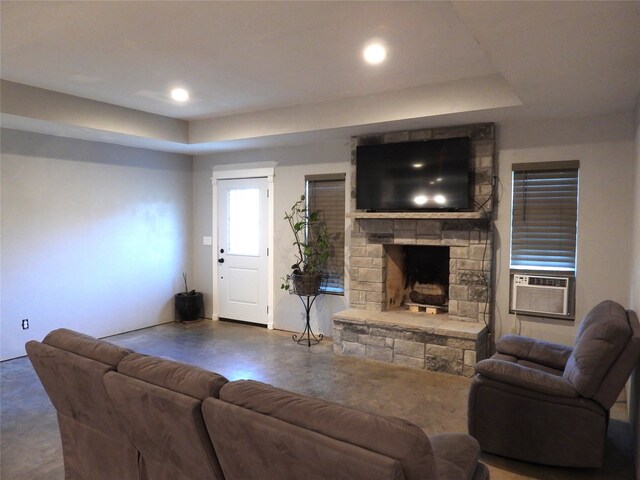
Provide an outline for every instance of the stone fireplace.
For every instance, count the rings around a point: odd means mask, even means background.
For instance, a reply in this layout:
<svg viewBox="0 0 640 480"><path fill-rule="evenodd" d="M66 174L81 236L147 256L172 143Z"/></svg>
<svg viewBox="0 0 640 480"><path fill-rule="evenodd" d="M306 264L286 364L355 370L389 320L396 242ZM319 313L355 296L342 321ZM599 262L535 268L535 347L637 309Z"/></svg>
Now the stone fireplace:
<svg viewBox="0 0 640 480"><path fill-rule="evenodd" d="M334 315L333 341L336 353L454 374L470 376L477 361L487 356L492 312L490 301L492 297L491 278L493 259L492 184L493 176L494 130L491 124L394 133L375 137L355 138L353 142L353 160L356 146L363 143L400 141L468 135L472 141L472 166L475 212L357 212L352 201L351 247L349 255L350 309ZM352 184L352 200L358 186Z"/></svg>

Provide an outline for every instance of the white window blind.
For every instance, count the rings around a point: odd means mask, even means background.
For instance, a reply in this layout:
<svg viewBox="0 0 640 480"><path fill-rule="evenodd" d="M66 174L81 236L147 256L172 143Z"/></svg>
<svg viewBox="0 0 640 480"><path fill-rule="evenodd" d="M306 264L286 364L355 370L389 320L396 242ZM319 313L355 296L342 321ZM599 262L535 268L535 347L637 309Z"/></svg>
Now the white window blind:
<svg viewBox="0 0 640 480"><path fill-rule="evenodd" d="M310 212L318 211L321 221L326 225L329 238L330 248L329 257L325 270L327 276L325 288L327 293L344 293L345 213L345 174L332 174L328 175L317 175L305 177L306 183L306 189L307 207Z"/></svg>
<svg viewBox="0 0 640 480"><path fill-rule="evenodd" d="M519 269L575 271L576 262L578 192L578 161L528 164L514 164L512 183L511 268Z"/></svg>

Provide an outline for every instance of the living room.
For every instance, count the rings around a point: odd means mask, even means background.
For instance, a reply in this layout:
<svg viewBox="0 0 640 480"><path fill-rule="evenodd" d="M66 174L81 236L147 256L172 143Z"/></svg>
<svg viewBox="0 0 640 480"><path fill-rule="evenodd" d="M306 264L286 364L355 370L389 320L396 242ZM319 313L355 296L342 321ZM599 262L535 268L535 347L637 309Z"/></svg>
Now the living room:
<svg viewBox="0 0 640 480"><path fill-rule="evenodd" d="M292 262L291 235L281 216L304 191L306 175L341 174L346 175L345 238L348 259L354 210L349 193L352 180L352 138L489 123L495 126L495 170L492 327L493 341L512 333L566 345L572 344L581 318L600 300L610 299L636 311L640 309L640 118L638 71L638 2L619 2L607 8L600 4L550 5L473 5L469 2L412 3L391 15L383 3L365 15L353 1L333 5L373 21L388 16L400 25L416 13L436 31L437 17L469 44L478 42L483 69L463 56L456 59L476 75L453 72L424 84L407 82L365 90L379 75L362 70L359 89L323 97L319 93L272 103L226 104L212 117L192 109L190 114L138 83L131 91L132 102L115 103L99 93L109 76L99 68L91 72L83 54L108 62L110 48L82 52L83 38L117 41L111 30L125 18L145 18L148 12L111 7L108 2L82 7L54 1L49 8L2 2L2 266L1 347L2 361L24 356L26 341L43 338L52 329L65 327L101 338L174 321L173 297L184 288L182 273L186 273L189 288L204 292L206 318L215 317L217 306L214 282L218 253L205 241L216 237L211 179L214 173L262 168L273 169L273 243L270 308L274 330L300 332L304 321L300 300L279 287ZM512 164L580 160L575 322L510 314L509 310ZM333 315L350 307L350 269L346 266L344 295L320 295L311 314L313 329L331 338ZM205 2L190 13L147 5L166 15L184 16L185 25L216 10L214 2ZM137 61L136 77L146 70L145 61L126 59L127 41L112 53L129 71ZM255 79L246 83L256 98L267 97L269 81L259 88ZM506 48L517 43L528 62L517 62ZM74 39L65 38L62 18L72 19ZM291 12L291 22L314 17L303 10ZM168 52L175 39L169 34L158 44ZM56 78L54 65L35 68L51 56L61 72ZM197 104L203 104L210 92L193 92ZM316 15L329 15L317 5L310 5ZM564 41L554 48L542 41ZM266 17L284 13L266 10ZM140 46L149 40L134 36ZM357 21L363 31L368 21Z"/></svg>

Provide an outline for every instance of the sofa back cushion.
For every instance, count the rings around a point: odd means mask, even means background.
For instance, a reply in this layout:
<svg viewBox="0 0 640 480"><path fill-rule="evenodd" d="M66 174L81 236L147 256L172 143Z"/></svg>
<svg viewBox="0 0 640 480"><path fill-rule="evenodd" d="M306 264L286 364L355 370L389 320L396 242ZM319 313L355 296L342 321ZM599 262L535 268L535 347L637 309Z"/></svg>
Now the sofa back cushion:
<svg viewBox="0 0 640 480"><path fill-rule="evenodd" d="M404 480L402 469L398 461L349 443L340 441L315 432L251 410L209 397L202 404L204 418L225 476L225 480L349 480L356 479L379 480Z"/></svg>
<svg viewBox="0 0 640 480"><path fill-rule="evenodd" d="M139 479L138 460L138 451L130 441L119 416L110 400L103 383L103 378L106 373L114 370L119 360L131 352L126 349L67 329L60 329L51 333L41 342L31 341L26 344L27 354L42 384L57 412L63 451L65 478L91 478L97 480L110 480L114 478L125 480L135 480Z"/></svg>
<svg viewBox="0 0 640 480"><path fill-rule="evenodd" d="M279 420L288 424L373 453L387 457L399 463L404 477L408 480L423 480L436 478L436 468L433 453L429 439L419 427L402 419L373 414L325 401L289 392L263 383L247 380L227 383L220 391L220 399L224 401L259 414Z"/></svg>
<svg viewBox="0 0 640 480"><path fill-rule="evenodd" d="M606 376L631 338L632 332L625 308L615 302L608 300L595 306L584 318L577 331L575 345L565 367L563 377L571 382L577 391L584 397L591 398L597 393Z"/></svg>
<svg viewBox="0 0 640 480"><path fill-rule="evenodd" d="M119 360L129 354L130 350L66 329L58 329L46 336L42 343L30 340L26 345L27 354L47 393L58 414L66 416L114 438L127 438L105 389L102 381L105 373L115 369Z"/></svg>
<svg viewBox="0 0 640 480"><path fill-rule="evenodd" d="M201 411L202 400L210 395L216 395L220 388L227 380L222 376L197 367L155 357L133 353L121 361L116 372L110 372L105 375L104 381L111 399L121 417L131 440L141 454L142 478L157 480L182 479L223 479L221 470L206 430Z"/></svg>
<svg viewBox="0 0 640 480"><path fill-rule="evenodd" d="M117 366L120 361L126 356L132 352L130 349L124 348L109 342L67 329L61 328L51 332L44 338L43 343L64 350L113 366Z"/></svg>
<svg viewBox="0 0 640 480"><path fill-rule="evenodd" d="M640 357L640 326L637 316L634 311L628 310L627 317L633 334L605 377L593 399L601 404L604 408L608 409L612 407L637 364Z"/></svg>
<svg viewBox="0 0 640 480"><path fill-rule="evenodd" d="M131 377L202 400L210 396L218 398L221 387L229 381L223 376L199 367L167 359L137 353L133 353L121 361L118 366L118 372Z"/></svg>

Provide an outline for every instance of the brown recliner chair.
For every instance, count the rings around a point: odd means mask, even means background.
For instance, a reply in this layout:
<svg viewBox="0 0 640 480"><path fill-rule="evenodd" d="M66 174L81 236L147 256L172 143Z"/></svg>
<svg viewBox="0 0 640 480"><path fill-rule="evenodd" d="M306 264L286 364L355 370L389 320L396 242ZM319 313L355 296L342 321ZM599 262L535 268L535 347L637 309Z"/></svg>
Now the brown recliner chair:
<svg viewBox="0 0 640 480"><path fill-rule="evenodd" d="M510 335L501 338L496 345L497 352L489 359L479 362L470 389L468 408L468 432L478 440L483 451L521 460L550 465L574 467L601 467L610 409L616 400L637 363L640 355L640 326L635 313L612 301L604 301L590 311L579 326L573 348L520 336Z"/></svg>
<svg viewBox="0 0 640 480"><path fill-rule="evenodd" d="M27 354L44 388L56 410L62 442L65 475L65 479L126 480L139 480L138 451L130 441L104 387L103 380L104 374L115 369L120 360L129 354L130 350L66 329L57 329L48 334L42 342L30 341L26 344Z"/></svg>

